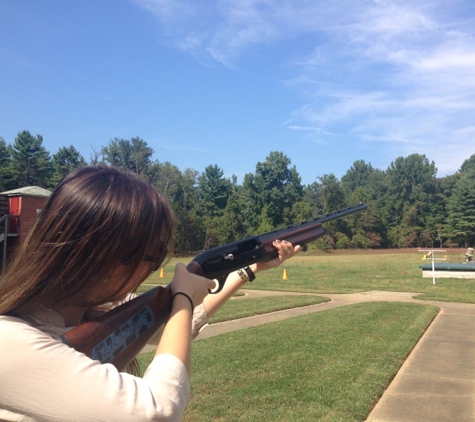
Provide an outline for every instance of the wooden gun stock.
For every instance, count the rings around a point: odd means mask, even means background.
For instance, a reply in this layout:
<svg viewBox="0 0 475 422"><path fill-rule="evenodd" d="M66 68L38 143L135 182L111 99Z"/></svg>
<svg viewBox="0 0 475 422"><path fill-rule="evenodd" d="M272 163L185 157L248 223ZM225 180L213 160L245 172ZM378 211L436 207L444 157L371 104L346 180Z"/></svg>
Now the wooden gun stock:
<svg viewBox="0 0 475 422"><path fill-rule="evenodd" d="M124 370L127 366L143 348L154 334L167 320L171 311L172 304L170 287L157 286L135 298L103 314L91 321L82 324L61 336L62 342L73 348L102 363L111 363L120 370Z"/></svg>

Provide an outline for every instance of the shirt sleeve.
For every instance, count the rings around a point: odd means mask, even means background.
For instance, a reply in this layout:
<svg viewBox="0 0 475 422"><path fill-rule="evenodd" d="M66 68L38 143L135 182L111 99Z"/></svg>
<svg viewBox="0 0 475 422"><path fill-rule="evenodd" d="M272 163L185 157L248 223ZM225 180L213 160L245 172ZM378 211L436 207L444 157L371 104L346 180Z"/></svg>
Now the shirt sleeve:
<svg viewBox="0 0 475 422"><path fill-rule="evenodd" d="M132 420L149 421L181 421L186 404L190 399L190 381L184 364L175 356L164 354L155 357L143 377L139 378L119 371L112 364L102 364L87 357L17 318L2 316L0 320L0 370L2 380L0 384L0 420L71 421L128 421Z"/></svg>
<svg viewBox="0 0 475 422"><path fill-rule="evenodd" d="M204 329L208 324L208 316L206 312L206 310L203 304L199 304L195 309L193 314L192 325L192 338L193 340L198 336L202 329Z"/></svg>

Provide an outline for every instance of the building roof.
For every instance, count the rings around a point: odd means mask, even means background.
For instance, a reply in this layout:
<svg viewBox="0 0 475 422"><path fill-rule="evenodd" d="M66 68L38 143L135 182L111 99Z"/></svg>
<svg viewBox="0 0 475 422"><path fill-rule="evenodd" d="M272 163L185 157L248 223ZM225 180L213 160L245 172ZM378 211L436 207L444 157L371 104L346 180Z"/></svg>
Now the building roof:
<svg viewBox="0 0 475 422"><path fill-rule="evenodd" d="M51 191L45 189L37 186L27 186L27 187L1 192L0 194L10 196L20 195L23 196L48 197L51 195Z"/></svg>

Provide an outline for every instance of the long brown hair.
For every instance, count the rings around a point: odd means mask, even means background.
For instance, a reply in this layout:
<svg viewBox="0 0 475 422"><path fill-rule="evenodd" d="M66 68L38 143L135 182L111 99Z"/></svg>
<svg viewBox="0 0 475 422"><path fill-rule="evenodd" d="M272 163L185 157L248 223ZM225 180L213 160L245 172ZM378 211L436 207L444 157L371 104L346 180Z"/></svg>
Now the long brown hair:
<svg viewBox="0 0 475 422"><path fill-rule="evenodd" d="M24 312L37 306L51 307L72 305L89 307L108 302L125 284L148 254L156 257L155 270L171 252L172 233L174 225L174 217L171 208L162 196L150 185L134 174L106 166L88 166L79 169L66 176L53 191L28 237L5 275L0 288L0 314ZM126 272L123 283L111 289L108 279L119 265L124 265ZM91 291L97 291L100 285L108 287L100 290L104 292L93 300L85 301ZM154 264L150 263L150 270L139 283L152 272Z"/></svg>

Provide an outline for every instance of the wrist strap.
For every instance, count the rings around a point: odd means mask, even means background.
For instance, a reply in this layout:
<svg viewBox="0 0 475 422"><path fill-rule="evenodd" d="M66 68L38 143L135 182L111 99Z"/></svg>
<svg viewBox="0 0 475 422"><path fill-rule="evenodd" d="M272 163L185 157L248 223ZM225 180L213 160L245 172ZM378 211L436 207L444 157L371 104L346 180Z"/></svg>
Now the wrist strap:
<svg viewBox="0 0 475 422"><path fill-rule="evenodd" d="M249 266L246 266L244 269L248 276L249 282L250 282L254 281L256 277L254 272L251 270Z"/></svg>
<svg viewBox="0 0 475 422"><path fill-rule="evenodd" d="M194 311L194 307L193 302L190 296L183 292L177 292L172 295L172 300L174 300L174 299L177 295L181 295L185 297L189 300L191 307L191 309L192 315Z"/></svg>

